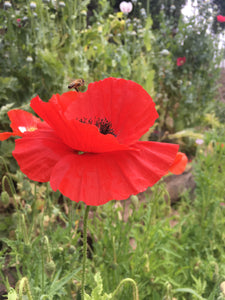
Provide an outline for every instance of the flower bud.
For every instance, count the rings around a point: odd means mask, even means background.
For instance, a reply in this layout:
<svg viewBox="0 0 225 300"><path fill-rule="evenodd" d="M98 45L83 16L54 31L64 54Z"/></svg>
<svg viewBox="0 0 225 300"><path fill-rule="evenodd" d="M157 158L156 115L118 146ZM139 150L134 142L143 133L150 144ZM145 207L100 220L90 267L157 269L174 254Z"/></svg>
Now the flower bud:
<svg viewBox="0 0 225 300"><path fill-rule="evenodd" d="M4 205L8 205L9 203L9 194L5 191L4 190L1 194L1 201Z"/></svg>
<svg viewBox="0 0 225 300"><path fill-rule="evenodd" d="M65 3L66 2L60 1L59 3L59 7L64 8L66 6Z"/></svg>
<svg viewBox="0 0 225 300"><path fill-rule="evenodd" d="M47 275L47 276L51 277L54 273L56 268L56 266L53 260L49 261L45 266L45 271Z"/></svg>
<svg viewBox="0 0 225 300"><path fill-rule="evenodd" d="M223 281L220 285L220 289L224 297L225 295L225 281Z"/></svg>
<svg viewBox="0 0 225 300"><path fill-rule="evenodd" d="M31 56L28 56L26 59L27 62L32 62L33 60Z"/></svg>
<svg viewBox="0 0 225 300"><path fill-rule="evenodd" d="M133 6L132 2L130 2L122 1L119 6L122 13L123 12L125 14L127 14L131 12L133 8Z"/></svg>
<svg viewBox="0 0 225 300"><path fill-rule="evenodd" d="M4 7L5 9L13 7L12 6L12 5L9 1L5 1L4 3Z"/></svg>
<svg viewBox="0 0 225 300"><path fill-rule="evenodd" d="M164 56L167 56L171 53L166 49L162 49L164 50L160 51L160 54Z"/></svg>
<svg viewBox="0 0 225 300"><path fill-rule="evenodd" d="M87 16L87 11L86 10L82 10L81 13L82 16Z"/></svg>
<svg viewBox="0 0 225 300"><path fill-rule="evenodd" d="M30 8L32 9L36 9L36 5L37 6L35 2L32 1L30 4Z"/></svg>
<svg viewBox="0 0 225 300"><path fill-rule="evenodd" d="M101 212L100 215L102 219L106 219L107 218L107 214L105 212Z"/></svg>
<svg viewBox="0 0 225 300"><path fill-rule="evenodd" d="M27 204L25 205L25 209L29 215L30 213L31 215L32 211L31 205Z"/></svg>
<svg viewBox="0 0 225 300"><path fill-rule="evenodd" d="M131 204L132 204L134 209L137 209L139 205L139 201L138 196L134 195L132 195L131 198Z"/></svg>
<svg viewBox="0 0 225 300"><path fill-rule="evenodd" d="M68 250L69 253L72 254L76 252L76 248L72 245L71 244Z"/></svg>

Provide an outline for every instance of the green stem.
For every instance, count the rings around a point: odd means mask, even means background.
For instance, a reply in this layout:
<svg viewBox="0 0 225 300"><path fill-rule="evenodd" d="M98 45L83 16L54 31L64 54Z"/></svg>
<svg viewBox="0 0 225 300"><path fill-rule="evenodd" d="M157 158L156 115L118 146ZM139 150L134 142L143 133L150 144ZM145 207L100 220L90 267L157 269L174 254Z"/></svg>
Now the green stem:
<svg viewBox="0 0 225 300"><path fill-rule="evenodd" d="M86 267L87 251L87 223L88 215L90 208L90 206L86 206L85 211L83 223L83 269L82 274L81 291L81 296L82 300L84 300L85 288L86 271Z"/></svg>
<svg viewBox="0 0 225 300"><path fill-rule="evenodd" d="M123 280L119 283L119 284L115 291L114 291L112 295L112 299L114 299L115 296L119 291L122 285L127 282L131 283L133 286L133 299L135 300L139 300L139 296L138 289L136 282L132 279L131 278L127 278Z"/></svg>
<svg viewBox="0 0 225 300"><path fill-rule="evenodd" d="M147 8L146 6L147 16L149 14L150 6L150 0L147 0Z"/></svg>
<svg viewBox="0 0 225 300"><path fill-rule="evenodd" d="M10 191L12 195L14 202L17 213L18 211L18 206L15 196L16 193L15 188L13 184L12 179L5 175L4 175L2 179L2 187L3 191L7 191L7 189L5 183L7 180L10 190Z"/></svg>
<svg viewBox="0 0 225 300"><path fill-rule="evenodd" d="M27 295L27 296L29 300L33 300L31 293L28 279L25 277L23 277L20 282L19 289L19 300L22 300L23 298L23 291L25 288Z"/></svg>

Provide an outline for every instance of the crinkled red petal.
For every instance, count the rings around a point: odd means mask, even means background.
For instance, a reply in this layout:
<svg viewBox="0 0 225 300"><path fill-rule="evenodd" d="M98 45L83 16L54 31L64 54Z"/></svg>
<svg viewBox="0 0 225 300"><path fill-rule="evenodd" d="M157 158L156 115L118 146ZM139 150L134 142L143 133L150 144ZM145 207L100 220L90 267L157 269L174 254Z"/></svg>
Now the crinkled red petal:
<svg viewBox="0 0 225 300"><path fill-rule="evenodd" d="M26 131L33 130L37 129L37 124L41 123L41 120L36 117L30 113L29 112L18 109L13 109L15 110L10 110L8 113L9 118L11 122L11 125L10 125L13 131L20 131L20 127L22 127L26 128Z"/></svg>
<svg viewBox="0 0 225 300"><path fill-rule="evenodd" d="M111 134L104 135L100 133L98 129L95 125L85 124L79 121L75 117L72 119L67 117L64 112L61 105L61 98L57 95L54 99L54 101L50 101L47 103L43 102L38 96L31 100L31 106L39 116L47 122L52 129L54 129L57 134L62 140L64 143L73 149L80 151L87 152L96 153L124 150L130 147L119 143L117 139Z"/></svg>
<svg viewBox="0 0 225 300"><path fill-rule="evenodd" d="M185 170L188 160L187 156L183 153L182 152L178 152L176 156L175 160L169 170L172 173L176 175L178 175L182 174Z"/></svg>
<svg viewBox="0 0 225 300"><path fill-rule="evenodd" d="M125 144L131 144L136 142L153 125L158 116L153 100L145 90L138 84L130 80L126 80L117 78L109 78L89 84L87 92L75 94L77 101L73 101L66 112L67 116L71 119L75 116L79 119L84 118L90 119L98 118L103 119L105 118L112 123L112 126L119 142ZM73 94L68 94L68 97L73 97ZM65 98L66 94L63 95Z"/></svg>
<svg viewBox="0 0 225 300"><path fill-rule="evenodd" d="M32 131L36 129L38 124L42 123L41 120L34 116L30 113L19 109L13 109L15 110L10 110L8 113L9 118L11 122L10 127L12 128L13 132L8 132L0 133L0 141L3 141L7 139L12 136L22 136L23 132L31 130Z"/></svg>
<svg viewBox="0 0 225 300"><path fill-rule="evenodd" d="M61 139L57 136L53 130L49 128L49 130L37 130L32 132L24 133L22 138L15 141L15 149L13 152L13 156L17 161L20 167L22 172L28 176L32 180L40 182L45 182L49 181L52 170L54 166L62 157L67 155L72 151L69 147L62 143Z"/></svg>
<svg viewBox="0 0 225 300"><path fill-rule="evenodd" d="M151 142L138 142L131 146L137 151L120 151L116 152L92 154L86 153L80 155L73 153L62 158L54 167L51 174L50 184L54 191L58 189L62 194L77 202L82 201L88 205L92 205L96 206L101 205L113 199L118 200L126 199L131 195L144 191L148 187L154 185L160 178L166 174L174 161L179 147L179 145Z"/></svg>

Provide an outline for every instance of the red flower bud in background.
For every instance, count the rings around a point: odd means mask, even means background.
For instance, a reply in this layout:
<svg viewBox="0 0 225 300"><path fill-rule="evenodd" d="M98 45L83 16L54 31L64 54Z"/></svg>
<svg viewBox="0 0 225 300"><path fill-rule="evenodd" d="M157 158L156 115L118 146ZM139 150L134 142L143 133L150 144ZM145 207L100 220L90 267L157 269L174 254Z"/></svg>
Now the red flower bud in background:
<svg viewBox="0 0 225 300"><path fill-rule="evenodd" d="M187 156L183 153L182 152L178 152L176 156L175 160L172 165L169 169L170 172L176 175L178 175L182 174L185 170L188 160Z"/></svg>

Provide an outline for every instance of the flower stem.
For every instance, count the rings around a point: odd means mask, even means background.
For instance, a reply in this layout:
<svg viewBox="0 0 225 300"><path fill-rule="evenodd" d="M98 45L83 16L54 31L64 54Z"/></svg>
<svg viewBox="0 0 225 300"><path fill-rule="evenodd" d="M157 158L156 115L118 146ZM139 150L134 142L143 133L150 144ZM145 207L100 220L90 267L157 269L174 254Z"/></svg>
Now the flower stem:
<svg viewBox="0 0 225 300"><path fill-rule="evenodd" d="M19 287L19 300L22 300L23 296L23 291L25 288L27 295L27 296L29 300L33 300L30 289L29 282L27 278L28 277L23 277L20 282Z"/></svg>
<svg viewBox="0 0 225 300"><path fill-rule="evenodd" d="M136 282L133 279L129 278L125 278L127 279L123 279L119 284L115 291L114 291L112 295L112 299L116 299L114 298L115 296L119 291L122 285L128 282L130 282L133 286L133 299L135 300L139 300L139 296L138 289Z"/></svg>
<svg viewBox="0 0 225 300"><path fill-rule="evenodd" d="M85 211L83 223L83 269L82 274L81 291L81 296L82 300L84 300L85 288L86 270L85 271L86 267L87 249L87 223L88 215L90 208L90 206L86 206Z"/></svg>

